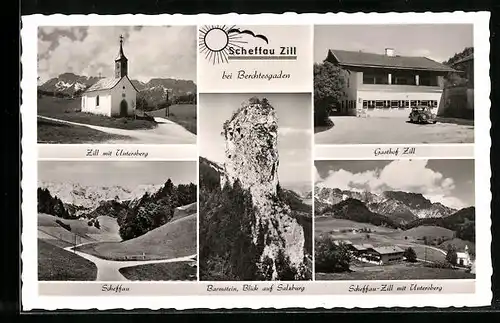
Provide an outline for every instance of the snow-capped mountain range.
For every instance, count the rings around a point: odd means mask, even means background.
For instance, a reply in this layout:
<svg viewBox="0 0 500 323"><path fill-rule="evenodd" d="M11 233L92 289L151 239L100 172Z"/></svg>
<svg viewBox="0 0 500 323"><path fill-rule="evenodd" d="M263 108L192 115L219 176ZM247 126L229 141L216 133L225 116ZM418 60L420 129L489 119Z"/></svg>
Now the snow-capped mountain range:
<svg viewBox="0 0 500 323"><path fill-rule="evenodd" d="M363 202L370 211L376 213L392 218L396 218L400 221L405 222L410 222L417 219L430 218L440 218L449 216L458 210L446 206L440 203L433 203L421 194L408 192L396 191L387 191L380 194L376 194L369 192L362 192L322 187L315 187L315 202L321 205L334 205L342 202L348 199L355 199ZM319 211L321 212L321 207L318 207Z"/></svg>
<svg viewBox="0 0 500 323"><path fill-rule="evenodd" d="M158 191L164 184L137 185L133 187L115 186L87 186L76 183L66 183L38 182L38 188L47 188L50 192L52 196L57 196L64 203L80 206L88 209L92 209L97 207L103 201L115 200L120 201L132 200L140 198L146 193L153 193Z"/></svg>

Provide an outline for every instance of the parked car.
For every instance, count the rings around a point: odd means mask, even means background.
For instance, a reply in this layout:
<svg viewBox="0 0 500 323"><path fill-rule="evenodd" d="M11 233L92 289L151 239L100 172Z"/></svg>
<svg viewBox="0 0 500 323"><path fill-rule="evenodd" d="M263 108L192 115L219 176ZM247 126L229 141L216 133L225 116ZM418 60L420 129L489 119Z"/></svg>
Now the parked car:
<svg viewBox="0 0 500 323"><path fill-rule="evenodd" d="M414 107L411 112L409 116L410 122L419 123L431 124L435 124L436 122L436 115L432 113L431 108L429 107L424 106L420 106L418 107Z"/></svg>

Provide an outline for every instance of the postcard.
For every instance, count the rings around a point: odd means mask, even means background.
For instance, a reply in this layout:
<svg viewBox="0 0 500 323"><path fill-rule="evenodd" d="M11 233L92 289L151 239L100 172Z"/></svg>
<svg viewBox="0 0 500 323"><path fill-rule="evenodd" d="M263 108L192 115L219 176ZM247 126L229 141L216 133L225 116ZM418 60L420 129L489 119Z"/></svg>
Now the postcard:
<svg viewBox="0 0 500 323"><path fill-rule="evenodd" d="M489 12L429 13L421 13L162 15L62 15L22 17L22 230L22 310L87 309L168 309L307 308L443 307L483 306L491 303L490 139Z"/></svg>

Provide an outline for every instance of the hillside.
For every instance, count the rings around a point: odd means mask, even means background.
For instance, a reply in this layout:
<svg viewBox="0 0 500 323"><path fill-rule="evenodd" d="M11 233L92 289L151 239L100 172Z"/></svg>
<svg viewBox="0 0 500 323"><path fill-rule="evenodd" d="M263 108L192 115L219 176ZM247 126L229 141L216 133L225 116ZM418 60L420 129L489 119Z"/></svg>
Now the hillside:
<svg viewBox="0 0 500 323"><path fill-rule="evenodd" d="M329 206L324 209L324 215L339 219L344 219L362 223L370 223L377 226L384 226L396 228L397 224L389 218L383 215L373 212L368 209L364 203L356 199L349 198L337 204Z"/></svg>
<svg viewBox="0 0 500 323"><path fill-rule="evenodd" d="M96 279L97 273L97 268L95 264L77 255L40 239L38 239L38 281L52 281L56 280L61 281L92 281Z"/></svg>
<svg viewBox="0 0 500 323"><path fill-rule="evenodd" d="M129 259L142 259L143 254L146 259L167 259L187 256L192 255L197 253L197 214L195 213L167 223L136 238L121 242L106 242L81 246L78 250L106 259L120 260Z"/></svg>
<svg viewBox="0 0 500 323"><path fill-rule="evenodd" d="M419 219L410 223L404 227L407 229L424 225L438 226L443 227L456 232L456 236L461 239L474 242L475 240L475 207L468 207L460 210L446 217L442 218L433 218Z"/></svg>
<svg viewBox="0 0 500 323"><path fill-rule="evenodd" d="M96 241L122 241L118 233L118 225L116 219L108 217L97 217L100 227L98 228L93 225L90 226L88 220L81 220L75 219L71 220L67 219L61 219L51 215L39 213L38 216L38 234L39 238L53 244L61 245L65 244L64 246L76 244L85 243Z"/></svg>

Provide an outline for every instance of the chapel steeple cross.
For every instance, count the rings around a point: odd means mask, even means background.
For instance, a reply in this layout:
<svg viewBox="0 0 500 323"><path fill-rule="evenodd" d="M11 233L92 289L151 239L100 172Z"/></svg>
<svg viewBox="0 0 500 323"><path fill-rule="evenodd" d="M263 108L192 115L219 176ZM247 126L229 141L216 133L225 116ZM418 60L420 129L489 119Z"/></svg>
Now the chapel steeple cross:
<svg viewBox="0 0 500 323"><path fill-rule="evenodd" d="M124 39L123 35L120 35L119 38L120 46L118 56L115 60L115 78L121 78L127 75L128 73L127 63L128 59L126 57L123 51L123 45Z"/></svg>

